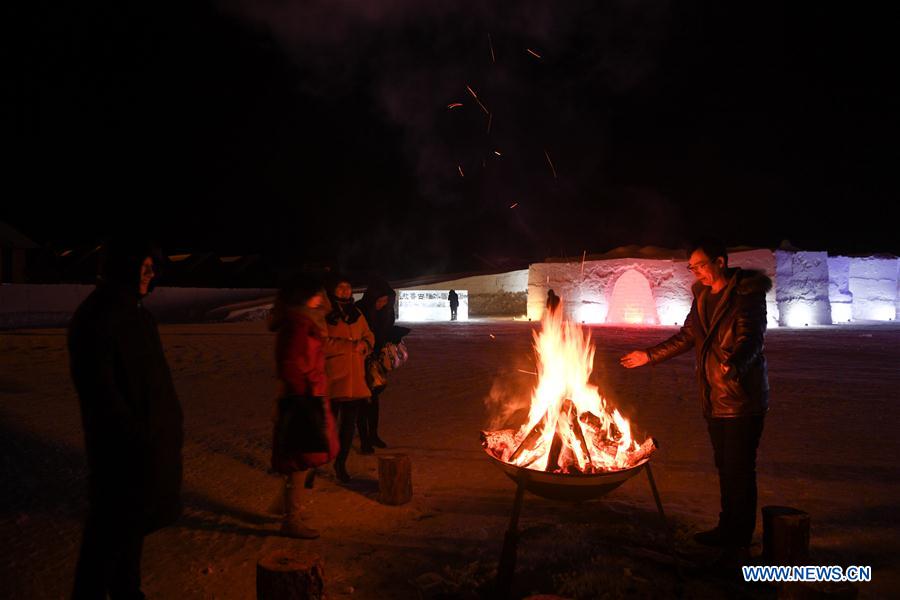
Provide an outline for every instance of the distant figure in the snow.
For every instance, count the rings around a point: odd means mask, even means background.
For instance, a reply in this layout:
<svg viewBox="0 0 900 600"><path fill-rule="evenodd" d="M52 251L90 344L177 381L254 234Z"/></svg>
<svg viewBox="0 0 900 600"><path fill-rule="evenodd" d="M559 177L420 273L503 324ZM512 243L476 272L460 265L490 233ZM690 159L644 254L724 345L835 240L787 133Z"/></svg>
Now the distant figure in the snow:
<svg viewBox="0 0 900 600"><path fill-rule="evenodd" d="M71 374L79 398L88 466L89 510L83 534L75 576L73 598L142 598L140 566L144 536L176 521L181 511L183 417L154 317L142 306L142 300L150 291L153 278L155 250L149 245L130 240L116 240L105 244L98 286L76 310L67 331Z"/></svg>
<svg viewBox="0 0 900 600"><path fill-rule="evenodd" d="M351 284L346 278L337 278L335 284L329 288L329 298L333 308L326 318L328 332L325 347L327 379L332 410L339 423L340 450L334 462L335 473L338 480L345 483L352 479L346 469L346 462L352 443L359 410L371 394L366 382L366 369L365 360L375 346L375 339L361 311L354 303Z"/></svg>
<svg viewBox="0 0 900 600"><path fill-rule="evenodd" d="M377 360L386 343L390 341L395 321L394 304L396 293L385 280L378 278L371 282L359 303L360 308L374 336L375 344L369 360ZM386 386L382 385L370 389L372 398L360 408L358 419L358 427L361 443L361 452L365 454L373 453L375 447L386 449L387 445L379 436L378 431L380 407L378 399Z"/></svg>
<svg viewBox="0 0 900 600"><path fill-rule="evenodd" d="M458 294L452 289L448 292L448 298L451 311L451 320L457 320L457 312L459 304Z"/></svg>
<svg viewBox="0 0 900 600"><path fill-rule="evenodd" d="M560 302L560 297L555 293L553 289L549 289L547 295L546 307L550 314L555 313L559 306Z"/></svg>
<svg viewBox="0 0 900 600"><path fill-rule="evenodd" d="M283 495L284 519L281 530L285 535L305 539L317 538L320 532L303 524L301 514L304 480L307 470L330 462L337 455L338 445L335 425L329 404L325 365L324 342L327 331L325 317L329 305L322 285L312 278L298 277L281 289L276 299L269 322L269 329L277 332L275 353L277 374L281 388L277 401L271 460L273 470L285 476ZM307 480L312 487L312 476Z"/></svg>
<svg viewBox="0 0 900 600"><path fill-rule="evenodd" d="M697 280L693 286L694 301L684 325L678 333L662 343L645 350L636 350L622 357L621 364L627 368L659 363L695 348L701 406L713 447L715 463L719 473L721 504L718 525L711 530L695 534L695 541L705 545L723 547L723 553L715 566L733 572L747 561L756 521L757 488L755 471L757 451L768 406L767 362L764 353L764 336L766 329L766 293L771 289L772 281L762 272L729 267L726 247L717 240L704 240L694 246L687 267Z"/></svg>

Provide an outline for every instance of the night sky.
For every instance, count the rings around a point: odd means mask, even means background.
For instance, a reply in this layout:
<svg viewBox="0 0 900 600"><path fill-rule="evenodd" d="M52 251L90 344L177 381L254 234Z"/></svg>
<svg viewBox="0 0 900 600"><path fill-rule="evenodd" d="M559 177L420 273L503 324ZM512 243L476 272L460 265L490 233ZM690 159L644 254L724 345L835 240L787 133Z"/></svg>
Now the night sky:
<svg viewBox="0 0 900 600"><path fill-rule="evenodd" d="M785 238L799 248L847 253L900 252L896 230L897 82L892 20L857 6L828 4L619 1L424 2L411 0L229 1L210 3L97 2L65 7L43 2L6 10L4 44L13 107L4 111L6 169L1 218L41 244L87 244L122 228L151 233L167 251L210 250L226 254L261 253L281 264L323 261L352 272L377 270L390 277L516 267L551 256L599 253L624 244L676 247L701 234L716 234L730 245L776 246Z"/></svg>

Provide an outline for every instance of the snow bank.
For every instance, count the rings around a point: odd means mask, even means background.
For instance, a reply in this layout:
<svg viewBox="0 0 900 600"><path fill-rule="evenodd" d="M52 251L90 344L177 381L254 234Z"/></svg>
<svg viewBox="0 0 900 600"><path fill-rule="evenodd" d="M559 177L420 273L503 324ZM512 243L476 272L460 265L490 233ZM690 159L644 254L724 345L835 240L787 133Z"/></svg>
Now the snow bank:
<svg viewBox="0 0 900 600"><path fill-rule="evenodd" d="M50 284L0 284L0 328L27 327L57 327L66 325L79 304L95 289L90 285ZM260 289L228 289L159 287L144 300L144 304L161 322L177 322L202 321L209 311L227 304L273 296L276 290Z"/></svg>

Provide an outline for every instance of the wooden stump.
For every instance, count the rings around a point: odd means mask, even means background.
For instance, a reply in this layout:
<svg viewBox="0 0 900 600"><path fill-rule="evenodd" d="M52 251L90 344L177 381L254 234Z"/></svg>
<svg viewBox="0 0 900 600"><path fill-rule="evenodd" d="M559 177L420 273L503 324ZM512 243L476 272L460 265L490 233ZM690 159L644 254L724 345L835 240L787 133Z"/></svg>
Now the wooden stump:
<svg viewBox="0 0 900 600"><path fill-rule="evenodd" d="M257 561L257 600L319 600L325 597L325 585L324 566L318 555L298 553L288 550L276 550Z"/></svg>
<svg viewBox="0 0 900 600"><path fill-rule="evenodd" d="M809 557L809 544L810 518L808 514L797 509L781 506L766 506L762 508L763 524L763 558L766 563L772 565L805 565Z"/></svg>
<svg viewBox="0 0 900 600"><path fill-rule="evenodd" d="M399 505L409 502L412 497L411 470L411 462L408 455L404 454L378 455L379 491L379 501L384 504L393 505Z"/></svg>

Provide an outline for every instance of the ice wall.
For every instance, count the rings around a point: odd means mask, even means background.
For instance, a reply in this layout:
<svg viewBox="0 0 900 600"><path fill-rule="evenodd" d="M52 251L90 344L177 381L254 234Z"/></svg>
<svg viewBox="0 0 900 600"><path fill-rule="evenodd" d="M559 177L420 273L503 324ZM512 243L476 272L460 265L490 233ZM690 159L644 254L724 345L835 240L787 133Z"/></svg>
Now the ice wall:
<svg viewBox="0 0 900 600"><path fill-rule="evenodd" d="M849 282L851 258L843 256L829 256L827 260L829 275L829 299L831 306L832 322L836 324L850 322L852 318L852 311L853 295L850 291Z"/></svg>
<svg viewBox="0 0 900 600"><path fill-rule="evenodd" d="M672 325L682 323L691 306L690 275L686 270L686 263L681 264L681 273L671 259L610 259L580 262L537 263L530 266L528 289L528 317L534 320L540 319L546 306L547 291L551 289L562 298L563 310L569 318L587 323L632 323ZM651 298L652 306L647 305L647 287Z"/></svg>
<svg viewBox="0 0 900 600"><path fill-rule="evenodd" d="M794 327L802 327L808 325L824 325L832 323L831 310L829 299L829 281L828 258L826 252L789 251L777 250L775 254L776 268L776 299L779 315L779 324Z"/></svg>
<svg viewBox="0 0 900 600"><path fill-rule="evenodd" d="M417 286L413 285L402 287L408 290L437 290L462 289L468 291L468 311L470 316L489 316L493 315L520 316L526 314L526 305L528 278L528 270L524 269L505 273L472 276Z"/></svg>
<svg viewBox="0 0 900 600"><path fill-rule="evenodd" d="M850 259L849 272L849 290L853 297L852 308L852 320L890 321L896 318L897 305L898 259L894 257L863 257Z"/></svg>
<svg viewBox="0 0 900 600"><path fill-rule="evenodd" d="M467 321L469 316L469 295L467 290L451 288L437 290L413 290L405 289L397 290L399 307L397 321L419 322L424 321L451 321L451 312L448 295L450 289L454 289L457 294L459 302L457 313L457 321Z"/></svg>
<svg viewBox="0 0 900 600"><path fill-rule="evenodd" d="M548 289L553 289L563 300L564 311L569 318L588 323L628 323L657 324L669 326L682 325L691 307L693 297L691 289L695 279L687 268L688 260L666 258L652 259L616 258L581 262L553 262L537 263L530 266L528 284L528 317L534 320L540 319L544 311ZM729 256L729 265L762 271L774 279L775 271L775 258L771 251L763 249L737 252ZM777 324L778 314L774 287L767 296L767 310L770 324ZM646 297L648 285L653 307L648 307Z"/></svg>
<svg viewBox="0 0 900 600"><path fill-rule="evenodd" d="M769 326L777 326L779 322L779 310L777 302L777 294L776 261L775 254L769 249L757 249L735 252L729 255L729 266L761 271L771 278L773 282L772 288L766 295L767 309L767 320Z"/></svg>

